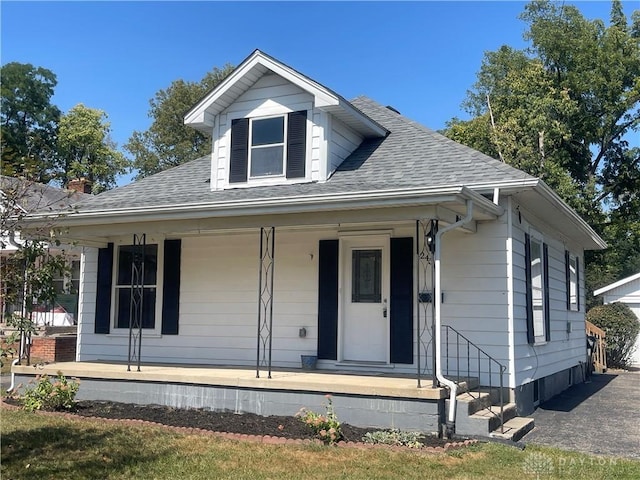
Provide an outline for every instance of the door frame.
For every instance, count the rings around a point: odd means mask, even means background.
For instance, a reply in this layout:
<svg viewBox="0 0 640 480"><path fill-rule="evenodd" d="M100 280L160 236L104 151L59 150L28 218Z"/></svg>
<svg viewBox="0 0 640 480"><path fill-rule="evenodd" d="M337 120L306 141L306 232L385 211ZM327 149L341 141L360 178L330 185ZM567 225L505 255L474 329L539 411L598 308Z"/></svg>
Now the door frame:
<svg viewBox="0 0 640 480"><path fill-rule="evenodd" d="M346 280L348 276L348 272L351 268L351 255L347 255L352 247L368 249L382 248L382 300L387 299L387 313L385 329L386 345L385 358L378 365L390 365L390 241L392 234L392 230L375 230L367 231L339 232L339 251L338 255L339 261L338 288L338 334L337 363L344 362L345 325L347 321L345 313L345 304L348 300ZM359 363L353 361L348 363ZM370 362L362 362L368 364Z"/></svg>

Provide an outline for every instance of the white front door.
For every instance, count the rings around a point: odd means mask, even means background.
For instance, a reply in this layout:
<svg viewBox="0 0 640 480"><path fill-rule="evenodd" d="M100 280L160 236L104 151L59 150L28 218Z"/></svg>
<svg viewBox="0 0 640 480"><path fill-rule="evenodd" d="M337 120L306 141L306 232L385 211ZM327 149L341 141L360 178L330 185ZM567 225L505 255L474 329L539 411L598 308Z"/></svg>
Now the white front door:
<svg viewBox="0 0 640 480"><path fill-rule="evenodd" d="M388 304L389 280L389 238L382 236L367 236L363 237L343 238L342 287L343 296L342 325L342 357L343 361L388 363L389 339Z"/></svg>

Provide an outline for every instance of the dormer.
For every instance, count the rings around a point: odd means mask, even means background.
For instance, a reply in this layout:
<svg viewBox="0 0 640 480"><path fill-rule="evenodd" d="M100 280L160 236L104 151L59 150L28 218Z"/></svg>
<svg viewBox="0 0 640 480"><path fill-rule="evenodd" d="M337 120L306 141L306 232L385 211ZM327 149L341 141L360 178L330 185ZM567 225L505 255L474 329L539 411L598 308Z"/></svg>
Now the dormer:
<svg viewBox="0 0 640 480"><path fill-rule="evenodd" d="M260 51L256 50L185 116L184 123L212 136L213 145L211 159L211 190L326 181L342 162L367 138L383 137L388 133L386 129L361 112L339 95Z"/></svg>

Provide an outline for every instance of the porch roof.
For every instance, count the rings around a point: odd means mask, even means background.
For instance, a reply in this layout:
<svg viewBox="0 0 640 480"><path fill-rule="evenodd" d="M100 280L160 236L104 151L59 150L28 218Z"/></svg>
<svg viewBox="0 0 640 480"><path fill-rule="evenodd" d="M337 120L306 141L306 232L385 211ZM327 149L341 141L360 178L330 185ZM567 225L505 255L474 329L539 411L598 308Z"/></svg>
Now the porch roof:
<svg viewBox="0 0 640 480"><path fill-rule="evenodd" d="M125 363L80 362L59 362L38 367L18 365L12 367L12 372L19 375L32 375L43 374L56 375L58 371L62 371L66 377L75 377L79 379L94 379L193 384L226 387L294 391L317 392L328 394L340 394L432 400L440 400L448 397L448 389L439 387L433 387L423 378L424 387L418 389L415 377L387 374L359 374L347 371L313 371L272 369L272 379L267 378L267 372L263 371L260 378L256 378L256 370L245 367L220 367L196 365L169 365L147 364L141 366L141 371L128 371Z"/></svg>
<svg viewBox="0 0 640 480"><path fill-rule="evenodd" d="M490 220L502 214L503 209L488 199L496 189L519 196L534 211L540 210L538 217L544 218L587 249L603 248L607 245L576 213L540 180L471 148L453 141L365 97L358 97L350 103L390 132L385 138L367 138L338 168L328 181L220 190L211 190L211 156L206 156L79 202L57 219L55 224L62 227L135 223L183 219L224 218L281 214L312 213L392 207L439 205L458 215L464 215L466 200L473 200L474 220ZM50 221L49 211L25 220L34 224Z"/></svg>

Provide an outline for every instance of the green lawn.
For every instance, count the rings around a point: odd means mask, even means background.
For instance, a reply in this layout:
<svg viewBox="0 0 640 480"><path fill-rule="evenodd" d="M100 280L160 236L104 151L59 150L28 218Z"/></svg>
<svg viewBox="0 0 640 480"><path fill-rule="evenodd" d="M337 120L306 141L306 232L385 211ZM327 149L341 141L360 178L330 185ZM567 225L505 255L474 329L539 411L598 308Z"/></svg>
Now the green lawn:
<svg viewBox="0 0 640 480"><path fill-rule="evenodd" d="M500 444L481 444L448 453L428 454L415 451L402 452L319 446L267 445L219 439L207 436L179 434L160 427L115 425L94 420L68 419L5 409L1 412L1 478L6 479L215 479L219 478L238 479L416 479L445 478L468 479L472 478L511 479L545 478L624 479L640 478L640 462L604 457L596 457L542 447L529 447L523 451Z"/></svg>

